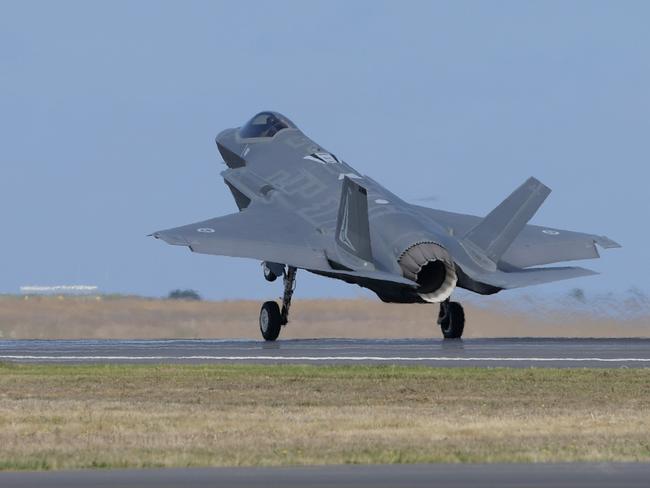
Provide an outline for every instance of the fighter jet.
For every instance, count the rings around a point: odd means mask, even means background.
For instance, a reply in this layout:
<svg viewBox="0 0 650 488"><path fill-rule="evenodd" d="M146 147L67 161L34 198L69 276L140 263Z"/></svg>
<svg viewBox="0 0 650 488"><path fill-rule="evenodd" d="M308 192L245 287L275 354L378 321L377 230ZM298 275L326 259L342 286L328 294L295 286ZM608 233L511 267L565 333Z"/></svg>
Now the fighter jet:
<svg viewBox="0 0 650 488"><path fill-rule="evenodd" d="M440 305L436 320L445 338L454 339L462 337L465 321L464 307L450 298L457 287L482 295L494 294L500 291L590 275L595 272L579 267L542 267L551 263L599 257L597 247L612 248L621 246L607 237L527 224L551 191L548 187L531 177L484 217L432 209L407 203L368 176L361 174L336 154L325 149L304 134L291 120L277 112L266 111L257 114L243 126L225 130L216 136L217 148L227 167L221 174L234 199L239 212L151 234L169 244L189 247L192 252L261 260L264 278L271 282L282 276L284 287L281 306L275 301L267 301L260 307L259 328L266 341L276 340L288 319L298 269L355 284L373 291L382 301L392 303L430 303Z"/></svg>

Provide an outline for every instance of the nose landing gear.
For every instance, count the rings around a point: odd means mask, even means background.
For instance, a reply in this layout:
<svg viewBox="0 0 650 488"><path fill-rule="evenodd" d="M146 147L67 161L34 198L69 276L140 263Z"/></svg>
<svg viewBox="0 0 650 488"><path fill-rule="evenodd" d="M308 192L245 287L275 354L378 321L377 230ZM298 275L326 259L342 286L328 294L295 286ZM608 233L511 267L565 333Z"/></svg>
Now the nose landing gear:
<svg viewBox="0 0 650 488"><path fill-rule="evenodd" d="M463 308L461 304L457 302L452 302L448 300L440 303L440 308L437 322L440 326L442 332L445 339L460 339L463 333L465 321L465 316Z"/></svg>
<svg viewBox="0 0 650 488"><path fill-rule="evenodd" d="M288 323L289 312L292 296L295 289L295 284L297 271L296 267L288 266L285 272L283 270L283 276L284 290L282 300L282 305L281 309L276 301L268 301L263 304L260 311L259 322L260 328L263 338L267 341L273 341L277 339L280 333L281 327Z"/></svg>

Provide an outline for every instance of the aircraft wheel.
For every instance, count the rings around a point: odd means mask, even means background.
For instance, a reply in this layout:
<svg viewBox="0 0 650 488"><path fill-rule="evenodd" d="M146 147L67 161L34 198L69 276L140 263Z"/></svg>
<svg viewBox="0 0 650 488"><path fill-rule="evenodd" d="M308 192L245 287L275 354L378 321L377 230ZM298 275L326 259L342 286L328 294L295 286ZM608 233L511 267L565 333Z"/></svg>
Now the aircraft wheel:
<svg viewBox="0 0 650 488"><path fill-rule="evenodd" d="M282 322L282 316L278 304L274 301L267 301L261 307L259 319L260 330L264 339L267 341L273 341L277 339L280 333Z"/></svg>
<svg viewBox="0 0 650 488"><path fill-rule="evenodd" d="M264 263L263 267L263 271L264 277L267 281L272 282L276 280L278 276L276 275L266 263Z"/></svg>
<svg viewBox="0 0 650 488"><path fill-rule="evenodd" d="M457 302L447 302L445 303L441 303L438 321L445 339L457 339L461 338L464 329L465 317L463 308L461 304Z"/></svg>

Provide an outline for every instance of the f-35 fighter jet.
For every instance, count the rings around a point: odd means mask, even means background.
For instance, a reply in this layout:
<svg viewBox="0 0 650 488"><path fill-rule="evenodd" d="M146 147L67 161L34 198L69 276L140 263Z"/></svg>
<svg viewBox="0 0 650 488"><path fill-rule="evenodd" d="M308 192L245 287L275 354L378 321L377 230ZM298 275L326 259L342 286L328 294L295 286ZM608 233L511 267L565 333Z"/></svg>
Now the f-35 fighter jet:
<svg viewBox="0 0 650 488"><path fill-rule="evenodd" d="M286 117L276 112L261 112L241 127L224 130L216 138L217 147L228 169L221 173L239 209L237 213L154 233L154 237L174 245L186 246L193 252L262 260L263 275L269 282L283 276L284 290L281 307L274 301L267 301L261 307L259 323L262 336L269 341L276 340L287 321L298 268L373 290L384 303L439 303L438 323L445 338L461 338L465 320L462 305L449 299L457 286L485 296L504 290L595 274L581 267L537 267L551 263L599 257L596 245L605 248L621 247L607 237L527 224L551 191L534 177L527 180L485 217L448 212L409 204L369 177L359 173L338 156L313 141Z"/></svg>

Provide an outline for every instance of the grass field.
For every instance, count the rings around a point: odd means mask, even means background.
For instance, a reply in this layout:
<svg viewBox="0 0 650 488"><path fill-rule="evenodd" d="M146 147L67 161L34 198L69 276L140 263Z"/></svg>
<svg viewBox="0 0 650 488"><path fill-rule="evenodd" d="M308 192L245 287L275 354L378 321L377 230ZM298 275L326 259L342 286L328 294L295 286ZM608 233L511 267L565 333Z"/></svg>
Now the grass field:
<svg viewBox="0 0 650 488"><path fill-rule="evenodd" d="M99 467L207 466L228 465L280 465L342 463L610 461L650 461L650 369L443 369L420 367L309 366L122 366L110 365L84 366L16 365L0 364L0 469L50 469Z"/></svg>
<svg viewBox="0 0 650 488"><path fill-rule="evenodd" d="M24 297L0 296L0 338L11 339L137 338L259 338L258 319L260 302L254 301L199 302L134 298ZM291 322L282 332L282 338L344 337L355 338L440 337L440 332L435 323L437 307L430 305L406 305L384 304L377 300L360 299L356 300L295 300L291 310ZM622 314L607 315L578 311L574 308L547 309L538 305L527 313L499 305L496 300L493 309L465 303L467 322L464 336L468 338L513 336L542 337L547 336L602 337L650 337L650 319L647 313L626 317ZM631 304L619 303L622 309L635 309Z"/></svg>

